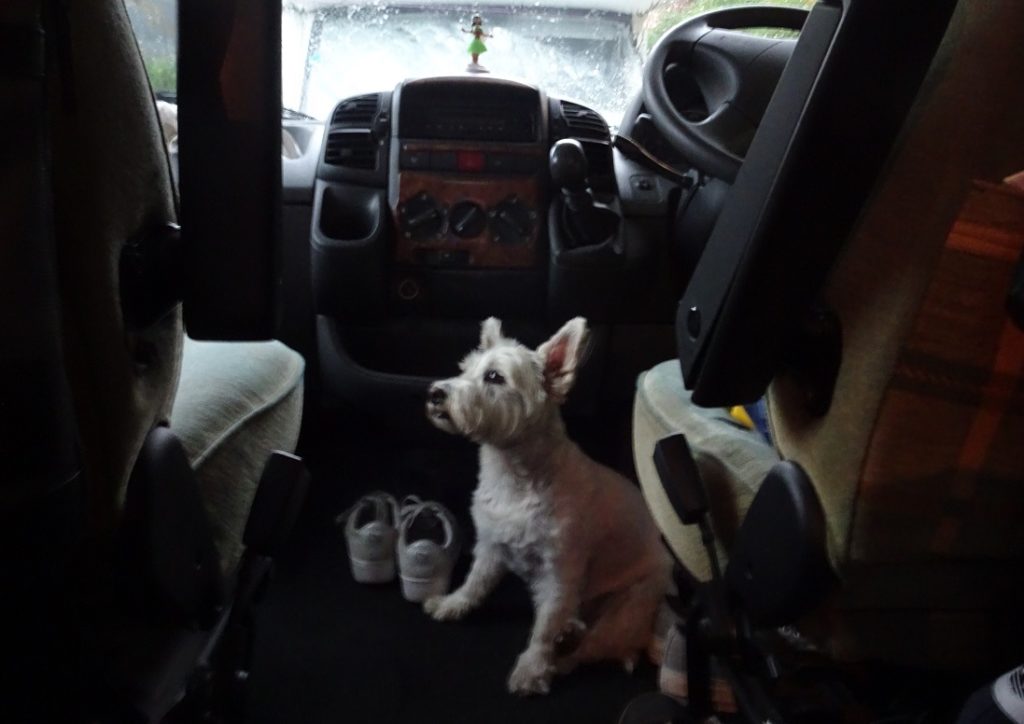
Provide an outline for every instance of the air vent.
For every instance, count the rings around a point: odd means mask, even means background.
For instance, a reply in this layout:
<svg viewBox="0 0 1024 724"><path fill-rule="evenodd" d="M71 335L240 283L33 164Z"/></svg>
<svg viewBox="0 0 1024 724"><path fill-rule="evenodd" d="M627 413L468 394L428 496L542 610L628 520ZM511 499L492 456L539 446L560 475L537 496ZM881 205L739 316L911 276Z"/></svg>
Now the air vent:
<svg viewBox="0 0 1024 724"><path fill-rule="evenodd" d="M561 101L562 114L568 127L570 135L575 137L606 141L610 140L609 128L601 116L594 111L581 105L567 101Z"/></svg>
<svg viewBox="0 0 1024 724"><path fill-rule="evenodd" d="M338 104L333 113L324 156L325 163L338 166L362 170L375 170L378 166L378 159L381 146L377 139L386 135L386 120L380 112L381 94L368 94L347 99Z"/></svg>
<svg viewBox="0 0 1024 724"><path fill-rule="evenodd" d="M362 128L342 129L331 130L328 136L324 158L325 163L356 169L371 170L376 169L379 145L369 129Z"/></svg>
<svg viewBox="0 0 1024 724"><path fill-rule="evenodd" d="M339 104L333 113L331 125L371 128L380 103L380 94L369 94L348 99Z"/></svg>

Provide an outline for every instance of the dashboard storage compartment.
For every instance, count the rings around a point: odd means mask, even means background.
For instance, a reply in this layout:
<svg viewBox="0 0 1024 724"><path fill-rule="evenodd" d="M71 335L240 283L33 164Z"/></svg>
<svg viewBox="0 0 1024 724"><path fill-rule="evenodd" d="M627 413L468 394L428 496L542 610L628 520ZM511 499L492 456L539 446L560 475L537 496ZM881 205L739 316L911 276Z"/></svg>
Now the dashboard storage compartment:
<svg viewBox="0 0 1024 724"><path fill-rule="evenodd" d="M319 229L323 237L333 241L350 242L365 242L373 235L380 221L380 205L374 195L353 194L351 189L342 191L335 186L324 186L321 198L319 220Z"/></svg>
<svg viewBox="0 0 1024 724"><path fill-rule="evenodd" d="M318 181L315 189L310 243L314 301L317 312L342 320L363 321L382 318L385 311L385 301L388 230L385 193L381 190L352 185Z"/></svg>

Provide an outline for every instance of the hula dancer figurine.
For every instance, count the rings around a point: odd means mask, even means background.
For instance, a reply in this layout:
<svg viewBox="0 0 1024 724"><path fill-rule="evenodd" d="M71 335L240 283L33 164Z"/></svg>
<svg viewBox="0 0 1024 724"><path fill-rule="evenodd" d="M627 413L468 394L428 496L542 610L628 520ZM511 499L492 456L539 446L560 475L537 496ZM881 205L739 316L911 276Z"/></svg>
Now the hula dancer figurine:
<svg viewBox="0 0 1024 724"><path fill-rule="evenodd" d="M474 72L487 72L485 68L478 62L480 55L488 50L482 39L483 37L490 38L494 36L485 32L482 26L482 18L478 15L474 15L470 29L462 28L462 32L472 34L473 38L468 47L468 51L471 55L472 61L467 67L467 70Z"/></svg>

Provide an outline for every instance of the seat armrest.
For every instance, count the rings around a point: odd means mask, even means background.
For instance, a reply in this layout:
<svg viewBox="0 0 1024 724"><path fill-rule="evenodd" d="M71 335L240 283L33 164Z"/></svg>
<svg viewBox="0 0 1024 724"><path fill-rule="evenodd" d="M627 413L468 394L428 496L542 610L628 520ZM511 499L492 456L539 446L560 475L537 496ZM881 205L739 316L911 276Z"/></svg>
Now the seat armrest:
<svg viewBox="0 0 1024 724"><path fill-rule="evenodd" d="M755 626L780 626L792 623L818 606L837 581L827 555L824 512L816 492L804 470L793 461L783 461L773 467L761 485L736 536L724 578L730 594Z"/></svg>
<svg viewBox="0 0 1024 724"><path fill-rule="evenodd" d="M226 589L206 510L201 499L196 475L178 438L165 426L157 426L147 436L130 477L126 495L124 523L120 532L123 570L122 584L128 586L143 585L142 595L175 618L207 629L218 619L225 603ZM128 591L129 597L139 593Z"/></svg>

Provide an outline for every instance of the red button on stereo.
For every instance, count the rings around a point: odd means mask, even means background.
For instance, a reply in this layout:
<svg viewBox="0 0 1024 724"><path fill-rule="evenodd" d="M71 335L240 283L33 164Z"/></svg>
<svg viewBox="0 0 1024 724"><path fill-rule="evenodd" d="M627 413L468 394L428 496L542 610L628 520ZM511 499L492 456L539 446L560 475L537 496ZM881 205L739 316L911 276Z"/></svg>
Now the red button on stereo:
<svg viewBox="0 0 1024 724"><path fill-rule="evenodd" d="M485 156L483 152L477 151L457 151L457 170L464 172L479 172L484 170L485 164Z"/></svg>

